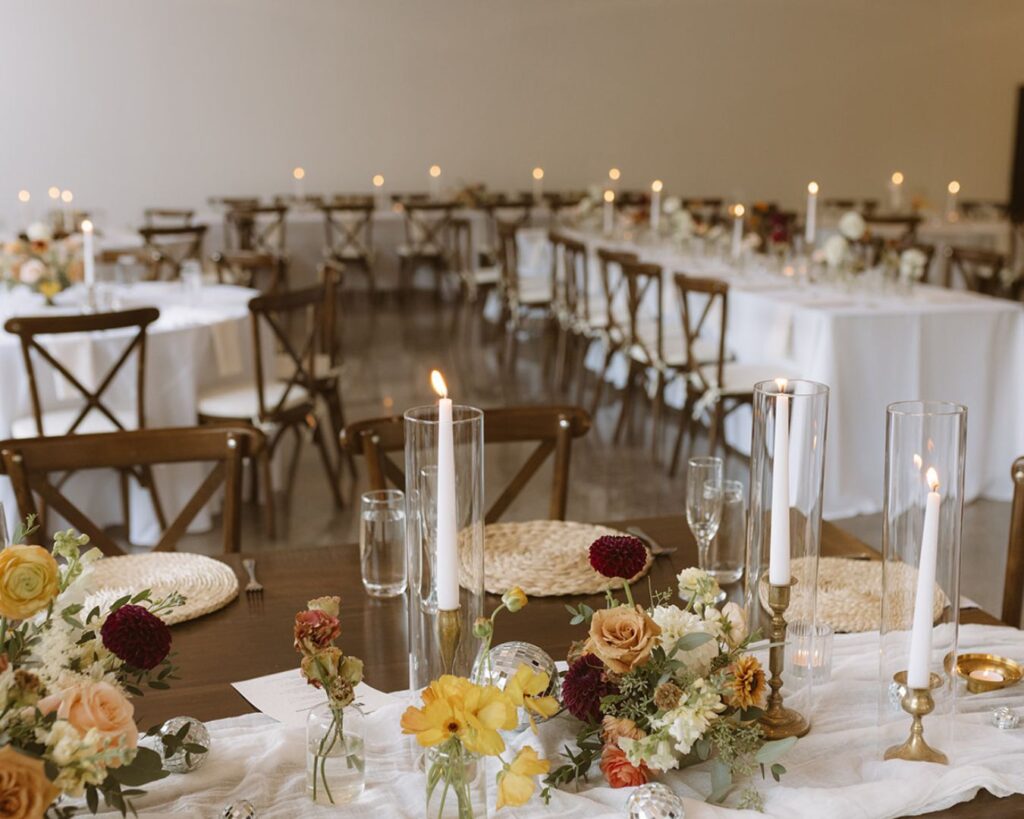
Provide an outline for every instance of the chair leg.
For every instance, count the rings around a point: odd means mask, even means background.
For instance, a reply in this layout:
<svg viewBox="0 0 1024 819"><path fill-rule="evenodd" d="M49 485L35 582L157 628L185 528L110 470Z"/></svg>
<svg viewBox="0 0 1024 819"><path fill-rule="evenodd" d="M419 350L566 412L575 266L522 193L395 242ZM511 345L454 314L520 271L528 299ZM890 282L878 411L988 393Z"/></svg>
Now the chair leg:
<svg viewBox="0 0 1024 819"><path fill-rule="evenodd" d="M626 424L631 414L637 377L638 373L642 371L638 366L636 362L631 360L624 391L619 417L614 434L613 441L618 444L626 427Z"/></svg>
<svg viewBox="0 0 1024 819"><path fill-rule="evenodd" d="M653 399L652 416L652 458L656 465L659 463L659 456L661 423L664 407L664 397L666 386L665 374L659 370L657 374L655 395Z"/></svg>
<svg viewBox="0 0 1024 819"><path fill-rule="evenodd" d="M615 352L615 348L609 344L605 357L602 368L598 376L595 386L595 390L590 409L591 416L595 415L599 406L606 380L608 371Z"/></svg>
<svg viewBox="0 0 1024 819"><path fill-rule="evenodd" d="M709 455L715 455L721 429L724 422L722 401L720 399L714 406L709 425Z"/></svg>
<svg viewBox="0 0 1024 819"><path fill-rule="evenodd" d="M330 458L326 443L323 438L322 431L318 422L313 418L313 440L319 451L323 462L324 469L327 475L335 502L335 506L340 509L344 507L344 501L340 491L338 476Z"/></svg>
<svg viewBox="0 0 1024 819"><path fill-rule="evenodd" d="M553 384L556 393L560 393L562 389L565 376L566 366L566 360L568 356L569 338L569 332L567 328L556 322L553 332L554 334L555 354Z"/></svg>
<svg viewBox="0 0 1024 819"><path fill-rule="evenodd" d="M130 502L129 469L122 469L119 474L120 480L120 486L121 500L127 539L131 529Z"/></svg>
<svg viewBox="0 0 1024 819"><path fill-rule="evenodd" d="M339 473L339 479L343 461L347 467L354 482L358 477L355 460L352 452L341 446L341 433L345 426L345 419L342 400L340 393L340 384L335 384L333 388L324 392L326 400L331 428L337 455L337 466Z"/></svg>
<svg viewBox="0 0 1024 819"><path fill-rule="evenodd" d="M669 477L675 477L677 473L683 441L692 427L692 417L695 401L691 395L688 395L684 405L680 419L679 426L673 451L669 473Z"/></svg>
<svg viewBox="0 0 1024 819"><path fill-rule="evenodd" d="M166 518L154 479L152 469L148 465L141 468L142 479L141 484L149 491L154 511L162 530L166 530L168 524Z"/></svg>
<svg viewBox="0 0 1024 819"><path fill-rule="evenodd" d="M251 470L255 486L256 475L261 472L265 490L264 513L264 524L267 537L272 540L276 539L275 500L274 488L272 481L271 463L272 453L267 447L257 459L251 459Z"/></svg>

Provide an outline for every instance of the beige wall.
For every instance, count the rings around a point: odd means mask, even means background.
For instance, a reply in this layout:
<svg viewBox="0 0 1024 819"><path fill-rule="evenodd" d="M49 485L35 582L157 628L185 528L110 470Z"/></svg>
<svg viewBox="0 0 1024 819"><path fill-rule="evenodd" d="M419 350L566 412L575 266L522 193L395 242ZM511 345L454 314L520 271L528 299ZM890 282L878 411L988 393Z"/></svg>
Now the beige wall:
<svg viewBox="0 0 1024 819"><path fill-rule="evenodd" d="M52 183L73 189L81 206L105 208L111 222L135 219L146 204L199 204L210 194L287 192L294 164L308 168L308 192L365 189L373 172L385 173L389 189L424 189L428 164L441 163L447 182L482 179L497 188L528 187L530 167L544 165L550 187L579 186L601 178L612 163L622 167L627 187L663 177L670 192L798 201L808 179L819 180L825 194L878 195L893 168L905 172L910 190L938 195L951 177L962 181L964 196L1006 197L1017 85L1024 82L1024 3L1009 0L393 0L6 0L0 32L0 84L3 118L0 163L0 217L10 222L17 189L28 186L37 202Z"/></svg>

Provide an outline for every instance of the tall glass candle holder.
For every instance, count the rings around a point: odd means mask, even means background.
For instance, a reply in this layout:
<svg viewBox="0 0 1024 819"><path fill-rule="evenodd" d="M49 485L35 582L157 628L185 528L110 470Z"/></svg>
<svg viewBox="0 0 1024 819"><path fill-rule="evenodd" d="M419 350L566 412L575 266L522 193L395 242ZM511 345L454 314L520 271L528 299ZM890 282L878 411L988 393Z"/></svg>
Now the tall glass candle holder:
<svg viewBox="0 0 1024 819"><path fill-rule="evenodd" d="M940 761L933 754L948 755L956 748L953 733L956 709L955 674L945 668L946 655L957 656L961 530L964 490L967 418L967 407L949 402L909 401L891 404L887 409L879 690L880 752L887 757Z"/></svg>
<svg viewBox="0 0 1024 819"><path fill-rule="evenodd" d="M417 690L448 671L465 677L470 674L477 647L472 631L474 621L483 613L484 585L484 508L483 411L472 407L455 404L452 409L452 430L455 484L455 526L457 534L459 605L457 620L448 612L438 613L437 538L437 493L438 483L439 411L435 404L409 409L405 414L406 546L408 574L410 653L409 661L410 687ZM442 657L439 630L442 625L446 628L457 627L459 636L453 657Z"/></svg>
<svg viewBox="0 0 1024 819"><path fill-rule="evenodd" d="M773 643L788 643L787 622L802 621L813 627L816 622L816 596L821 527L829 387L813 381L780 379L758 383L754 388L750 491L745 582L745 602L749 624ZM814 674L796 674L784 667L784 649L781 645L771 653L769 670L772 695L769 701L769 713L774 703L779 726L764 728L773 738L800 734L807 726L779 710L782 698L786 708L809 721L812 712Z"/></svg>

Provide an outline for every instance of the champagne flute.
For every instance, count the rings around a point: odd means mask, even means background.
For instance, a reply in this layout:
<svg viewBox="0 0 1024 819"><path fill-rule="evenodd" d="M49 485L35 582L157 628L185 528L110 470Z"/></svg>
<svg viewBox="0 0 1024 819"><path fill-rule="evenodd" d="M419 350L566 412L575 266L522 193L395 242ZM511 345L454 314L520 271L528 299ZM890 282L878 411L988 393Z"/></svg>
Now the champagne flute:
<svg viewBox="0 0 1024 819"><path fill-rule="evenodd" d="M709 568L709 555L710 545L718 530L721 520L723 497L723 460L716 456L691 457L688 461L687 482L687 502L686 511L688 524L697 542L698 548L698 566L706 572Z"/></svg>

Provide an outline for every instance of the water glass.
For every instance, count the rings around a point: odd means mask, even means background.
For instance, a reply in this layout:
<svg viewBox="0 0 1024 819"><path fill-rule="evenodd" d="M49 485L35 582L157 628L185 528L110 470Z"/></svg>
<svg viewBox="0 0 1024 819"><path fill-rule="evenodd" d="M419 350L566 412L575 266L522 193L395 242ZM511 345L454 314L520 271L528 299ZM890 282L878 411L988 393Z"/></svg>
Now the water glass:
<svg viewBox="0 0 1024 819"><path fill-rule="evenodd" d="M743 482L725 479L722 483L722 501L719 527L709 547L708 564L704 569L722 585L737 582L742 577L744 569L746 534L746 496Z"/></svg>
<svg viewBox="0 0 1024 819"><path fill-rule="evenodd" d="M361 498L360 539L360 556L362 581L367 594L374 597L395 597L404 593L407 585L405 542L405 524L406 518L404 493L399 490L379 490L363 493Z"/></svg>
<svg viewBox="0 0 1024 819"><path fill-rule="evenodd" d="M722 507L723 460L715 455L689 458L687 477L687 503L686 510L687 522L698 544L699 567L704 570L709 570L709 545L720 527Z"/></svg>

